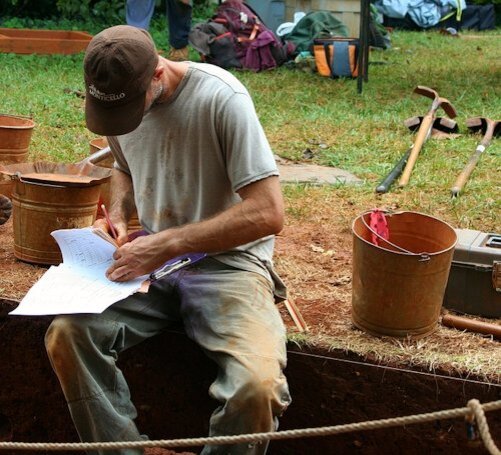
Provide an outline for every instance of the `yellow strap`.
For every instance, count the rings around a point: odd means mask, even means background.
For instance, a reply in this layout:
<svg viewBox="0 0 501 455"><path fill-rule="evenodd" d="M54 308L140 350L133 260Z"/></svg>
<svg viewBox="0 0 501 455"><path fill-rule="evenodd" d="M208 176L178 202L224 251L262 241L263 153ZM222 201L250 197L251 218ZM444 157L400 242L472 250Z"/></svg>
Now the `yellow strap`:
<svg viewBox="0 0 501 455"><path fill-rule="evenodd" d="M457 6L456 13L456 20L459 21L461 20L462 13L461 4L461 0L457 0L456 2ZM455 12L451 12L440 19L440 22L444 21L453 16Z"/></svg>

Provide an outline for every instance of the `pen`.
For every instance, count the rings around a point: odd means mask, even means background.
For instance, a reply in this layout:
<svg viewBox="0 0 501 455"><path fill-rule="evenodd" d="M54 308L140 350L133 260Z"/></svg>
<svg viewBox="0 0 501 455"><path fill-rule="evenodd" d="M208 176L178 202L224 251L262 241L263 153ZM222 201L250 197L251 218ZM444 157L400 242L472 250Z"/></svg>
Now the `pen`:
<svg viewBox="0 0 501 455"><path fill-rule="evenodd" d="M112 235L115 240L118 238L118 235L115 228L110 219L106 208L104 204L101 204L101 208L106 220L109 227Z"/></svg>

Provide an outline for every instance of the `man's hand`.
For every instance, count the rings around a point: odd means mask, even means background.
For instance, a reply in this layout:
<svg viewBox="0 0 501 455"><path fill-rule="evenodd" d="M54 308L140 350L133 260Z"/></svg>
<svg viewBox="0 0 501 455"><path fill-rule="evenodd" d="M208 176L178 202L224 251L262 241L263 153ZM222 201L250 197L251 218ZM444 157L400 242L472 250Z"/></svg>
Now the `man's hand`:
<svg viewBox="0 0 501 455"><path fill-rule="evenodd" d="M120 246L128 242L127 224L127 220L129 220L134 209L133 189L130 175L117 169L113 169L110 184L112 189L111 202L107 207L109 220L113 225L117 234L117 244ZM93 227L99 227L113 236L109 225L106 218L96 220ZM109 142L112 139L108 138Z"/></svg>
<svg viewBox="0 0 501 455"><path fill-rule="evenodd" d="M116 250L113 256L115 261L111 267L105 272L108 279L119 282L126 281L136 278L142 275L149 274L158 268L169 259L159 254L159 249L157 246L157 234L138 237L132 241L124 244Z"/></svg>
<svg viewBox="0 0 501 455"><path fill-rule="evenodd" d="M211 218L202 221L164 230L157 233L137 238L131 242L123 244L114 254L115 263L107 270L107 277L113 281L127 281L142 275L151 273L167 261L182 254L199 252L212 253L231 250L236 247L279 232L283 228L284 214L283 200L278 177L272 176L247 185L238 191L242 201L235 205ZM111 222L116 222L111 215Z"/></svg>
<svg viewBox="0 0 501 455"><path fill-rule="evenodd" d="M128 242L127 224L123 222L113 222L113 226L114 226L118 236L117 239L115 239L118 245L121 246ZM109 225L105 218L101 218L96 220L93 224L93 228L99 228L113 236Z"/></svg>

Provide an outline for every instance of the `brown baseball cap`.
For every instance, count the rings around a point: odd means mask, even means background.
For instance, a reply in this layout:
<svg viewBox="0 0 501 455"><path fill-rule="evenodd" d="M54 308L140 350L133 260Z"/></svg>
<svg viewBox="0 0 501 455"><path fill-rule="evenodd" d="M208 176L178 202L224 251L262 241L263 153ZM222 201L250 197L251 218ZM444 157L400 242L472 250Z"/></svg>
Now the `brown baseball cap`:
<svg viewBox="0 0 501 455"><path fill-rule="evenodd" d="M110 136L126 134L137 128L141 122L144 112L146 94L158 62L158 55L152 38L146 30L126 25L120 25L105 29L93 37L86 50L84 61L84 76L86 89L85 106L86 123L89 130L99 135Z"/></svg>

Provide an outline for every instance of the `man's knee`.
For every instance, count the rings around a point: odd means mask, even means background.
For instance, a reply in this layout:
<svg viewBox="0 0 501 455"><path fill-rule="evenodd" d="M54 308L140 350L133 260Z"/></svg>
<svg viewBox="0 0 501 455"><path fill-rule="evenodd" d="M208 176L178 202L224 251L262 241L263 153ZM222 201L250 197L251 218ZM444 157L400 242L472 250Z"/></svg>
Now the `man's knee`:
<svg viewBox="0 0 501 455"><path fill-rule="evenodd" d="M242 378L241 386L239 389L237 402L241 403L244 408L254 409L271 410L273 415L281 415L291 401L287 383L285 376L281 373L277 374L263 374L263 370L258 373L250 373L244 378Z"/></svg>
<svg viewBox="0 0 501 455"><path fill-rule="evenodd" d="M61 364L70 359L75 350L74 344L75 340L82 339L84 334L81 326L75 323L75 318L62 316L54 319L47 331L45 335L45 346L49 357L55 369L59 370L62 365Z"/></svg>

